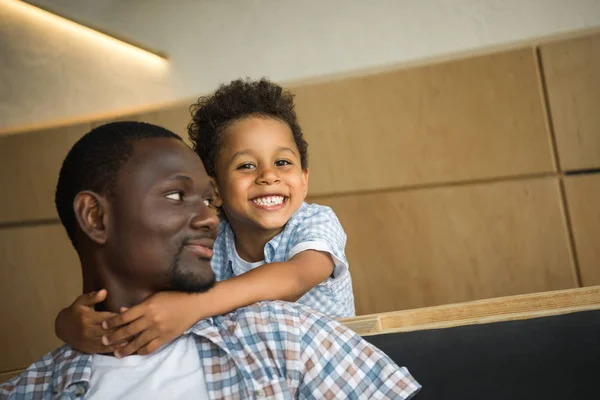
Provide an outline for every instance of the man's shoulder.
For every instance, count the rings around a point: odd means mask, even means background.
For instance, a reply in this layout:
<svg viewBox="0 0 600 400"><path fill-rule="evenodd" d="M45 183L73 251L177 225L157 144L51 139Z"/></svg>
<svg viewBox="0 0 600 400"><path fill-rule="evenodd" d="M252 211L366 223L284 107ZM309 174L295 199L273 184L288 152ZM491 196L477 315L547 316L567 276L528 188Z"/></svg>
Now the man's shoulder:
<svg viewBox="0 0 600 400"><path fill-rule="evenodd" d="M32 364L20 374L5 382L0 384L0 399L9 398L11 394L26 395L33 395L33 397L40 396L48 390L54 378L55 370L60 369L75 357L78 353L69 346L64 345L46 354L41 358ZM69 372L67 367L66 372Z"/></svg>

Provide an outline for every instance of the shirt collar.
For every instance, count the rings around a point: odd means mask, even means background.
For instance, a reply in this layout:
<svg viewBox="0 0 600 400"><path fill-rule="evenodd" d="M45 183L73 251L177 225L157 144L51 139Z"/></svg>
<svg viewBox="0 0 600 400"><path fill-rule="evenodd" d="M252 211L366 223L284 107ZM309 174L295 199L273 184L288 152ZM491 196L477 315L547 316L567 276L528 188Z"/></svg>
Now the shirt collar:
<svg viewBox="0 0 600 400"><path fill-rule="evenodd" d="M309 205L304 201L299 208L290 218L280 233L273 238L265 245L264 252L264 259L265 263L270 263L284 235L285 230L296 224L296 216L303 211ZM225 237L226 251L228 262L232 262L235 260L235 256L232 250L235 248L235 235L231 225L227 220L226 224L220 226L221 232Z"/></svg>
<svg viewBox="0 0 600 400"><path fill-rule="evenodd" d="M87 392L91 378L92 366L92 355L82 353L69 346L64 346L59 348L54 359L55 368L53 372L52 385L55 394L61 393L67 390L73 385L78 385L83 391L82 395Z"/></svg>

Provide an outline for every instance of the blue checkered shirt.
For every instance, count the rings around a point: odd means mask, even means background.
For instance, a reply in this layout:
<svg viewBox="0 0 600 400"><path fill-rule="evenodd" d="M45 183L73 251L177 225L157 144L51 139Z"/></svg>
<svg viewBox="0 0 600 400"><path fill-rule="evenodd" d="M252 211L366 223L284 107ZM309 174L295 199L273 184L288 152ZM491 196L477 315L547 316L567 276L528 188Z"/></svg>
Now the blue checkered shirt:
<svg viewBox="0 0 600 400"><path fill-rule="evenodd" d="M335 266L333 276L315 287L296 301L333 318L342 318L355 316L354 299L352 287L352 282L345 253L345 246L347 237L337 217L331 208L315 204L303 203L296 213L290 218L282 232L269 241L264 248L264 263L283 262L288 261L300 245L304 250L312 249L330 252L334 260ZM219 225L219 235L214 246L214 254L211 265L218 281L224 280L244 273L249 271L248 266L237 262L238 258L235 248L235 235L228 221L224 218Z"/></svg>
<svg viewBox="0 0 600 400"><path fill-rule="evenodd" d="M381 351L365 341L354 332L335 321L298 304L277 301L258 303L225 315L202 320L185 333L194 335L210 399L296 399L406 399L411 397L421 388L405 367L398 366ZM82 399L88 393L92 371L92 356L77 351L68 346L63 346L34 363L22 374L0 385L0 399Z"/></svg>

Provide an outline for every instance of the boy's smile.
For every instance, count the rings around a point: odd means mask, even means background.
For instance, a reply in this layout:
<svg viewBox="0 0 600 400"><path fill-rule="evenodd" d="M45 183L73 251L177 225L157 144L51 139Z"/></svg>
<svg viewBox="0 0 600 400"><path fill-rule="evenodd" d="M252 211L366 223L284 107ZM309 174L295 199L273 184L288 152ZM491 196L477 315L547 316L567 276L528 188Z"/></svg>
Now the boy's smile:
<svg viewBox="0 0 600 400"><path fill-rule="evenodd" d="M222 147L216 161L216 184L218 193L223 203L223 209L238 238L247 234L256 235L269 239L280 233L288 220L298 209L306 198L308 179L308 171L302 169L300 156L291 131L287 124L278 120L266 117L248 117L234 123L225 130Z"/></svg>

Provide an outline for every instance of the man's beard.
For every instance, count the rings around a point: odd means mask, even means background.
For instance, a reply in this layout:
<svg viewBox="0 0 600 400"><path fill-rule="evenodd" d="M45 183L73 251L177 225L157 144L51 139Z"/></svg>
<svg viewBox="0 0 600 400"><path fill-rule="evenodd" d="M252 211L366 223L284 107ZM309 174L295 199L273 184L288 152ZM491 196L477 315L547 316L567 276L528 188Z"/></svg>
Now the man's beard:
<svg viewBox="0 0 600 400"><path fill-rule="evenodd" d="M199 293L207 291L215 285L215 277L213 273L211 278L203 281L191 272L183 270L180 265L180 261L183 250L188 238L185 238L182 242L178 251L174 257L170 272L170 289L174 291L193 293Z"/></svg>

